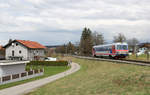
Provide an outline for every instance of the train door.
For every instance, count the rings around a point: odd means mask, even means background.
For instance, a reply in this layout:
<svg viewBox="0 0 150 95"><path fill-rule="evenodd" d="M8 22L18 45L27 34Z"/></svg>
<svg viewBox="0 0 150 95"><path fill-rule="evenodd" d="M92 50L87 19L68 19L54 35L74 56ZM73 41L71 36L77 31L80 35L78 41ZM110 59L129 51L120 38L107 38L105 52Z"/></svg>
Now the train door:
<svg viewBox="0 0 150 95"><path fill-rule="evenodd" d="M112 52L113 54L116 53L115 49L115 45L113 45L112 48Z"/></svg>

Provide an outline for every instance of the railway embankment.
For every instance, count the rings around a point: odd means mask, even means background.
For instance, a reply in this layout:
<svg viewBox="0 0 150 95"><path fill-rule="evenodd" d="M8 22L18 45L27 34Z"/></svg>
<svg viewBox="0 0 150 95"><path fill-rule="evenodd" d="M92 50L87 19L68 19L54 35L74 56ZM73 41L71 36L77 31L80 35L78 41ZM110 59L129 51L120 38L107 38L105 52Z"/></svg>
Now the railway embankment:
<svg viewBox="0 0 150 95"><path fill-rule="evenodd" d="M121 59L112 59L98 58L91 57L81 56L77 56L73 55L73 57L74 57L82 59L94 60L103 61L113 62L118 63L130 64L144 66L150 66L150 62L146 61L133 60Z"/></svg>

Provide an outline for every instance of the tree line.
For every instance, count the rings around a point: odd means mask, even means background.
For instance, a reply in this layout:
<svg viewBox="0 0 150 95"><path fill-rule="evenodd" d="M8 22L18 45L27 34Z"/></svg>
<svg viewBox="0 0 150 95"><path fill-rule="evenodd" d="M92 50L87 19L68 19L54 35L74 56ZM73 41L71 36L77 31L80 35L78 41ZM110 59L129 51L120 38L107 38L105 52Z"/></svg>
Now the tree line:
<svg viewBox="0 0 150 95"><path fill-rule="evenodd" d="M69 54L76 54L80 55L89 56L92 54L92 47L96 45L99 45L106 44L106 42L104 38L103 34L95 31L93 32L88 28L85 27L82 32L81 39L80 37L80 42L76 43L77 44L72 44L70 41L68 44L64 44L63 46L56 48L56 53ZM127 42L132 50L133 50L134 53L136 48L135 47L139 42L136 38L128 39L121 33L117 33L119 34L113 37L113 41L114 43L119 42Z"/></svg>

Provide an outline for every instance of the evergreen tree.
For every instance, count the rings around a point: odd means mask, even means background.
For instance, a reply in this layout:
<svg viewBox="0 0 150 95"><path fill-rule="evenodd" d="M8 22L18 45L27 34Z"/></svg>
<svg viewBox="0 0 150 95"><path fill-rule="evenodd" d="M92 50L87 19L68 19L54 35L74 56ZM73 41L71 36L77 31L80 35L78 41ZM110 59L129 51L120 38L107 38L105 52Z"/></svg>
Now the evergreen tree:
<svg viewBox="0 0 150 95"><path fill-rule="evenodd" d="M80 54L83 55L91 55L92 51L92 45L93 47L92 38L92 33L90 29L87 29L86 26L82 32L82 35L80 41Z"/></svg>

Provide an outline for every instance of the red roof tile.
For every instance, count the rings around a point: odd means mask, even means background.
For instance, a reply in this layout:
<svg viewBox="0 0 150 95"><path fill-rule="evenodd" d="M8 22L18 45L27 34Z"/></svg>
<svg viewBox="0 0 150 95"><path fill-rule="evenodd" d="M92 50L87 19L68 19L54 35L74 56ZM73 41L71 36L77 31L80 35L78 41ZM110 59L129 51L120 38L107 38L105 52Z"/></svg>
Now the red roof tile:
<svg viewBox="0 0 150 95"><path fill-rule="evenodd" d="M37 42L32 41L20 40L15 40L18 42L29 48L36 49L36 48L41 49L45 49L46 47L42 45Z"/></svg>
<svg viewBox="0 0 150 95"><path fill-rule="evenodd" d="M0 44L0 50L4 50L4 49Z"/></svg>
<svg viewBox="0 0 150 95"><path fill-rule="evenodd" d="M2 46L0 46L0 49L2 49Z"/></svg>

